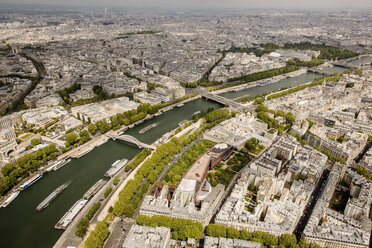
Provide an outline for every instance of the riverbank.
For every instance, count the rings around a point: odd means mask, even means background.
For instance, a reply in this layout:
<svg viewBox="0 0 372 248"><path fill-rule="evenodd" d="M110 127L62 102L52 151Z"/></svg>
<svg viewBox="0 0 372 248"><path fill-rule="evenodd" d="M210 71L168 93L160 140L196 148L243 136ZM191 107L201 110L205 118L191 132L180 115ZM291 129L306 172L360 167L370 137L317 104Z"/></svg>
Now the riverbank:
<svg viewBox="0 0 372 248"><path fill-rule="evenodd" d="M271 83L274 84L285 78L289 77L293 77L298 76L307 72L307 69L303 69L305 68L299 70L284 74L272 77L273 78L260 79L262 80L255 81L251 83L248 83L236 86L226 88L218 90L213 91L214 94L221 94L229 92L234 91L236 92L241 91L257 86L261 83L265 82L269 80L273 82Z"/></svg>

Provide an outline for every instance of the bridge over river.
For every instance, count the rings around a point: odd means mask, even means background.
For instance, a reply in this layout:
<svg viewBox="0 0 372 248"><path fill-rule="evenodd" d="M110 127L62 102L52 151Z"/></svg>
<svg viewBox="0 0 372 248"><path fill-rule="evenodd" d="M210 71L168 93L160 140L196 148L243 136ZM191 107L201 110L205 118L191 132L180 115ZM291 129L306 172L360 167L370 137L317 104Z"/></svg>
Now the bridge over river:
<svg viewBox="0 0 372 248"><path fill-rule="evenodd" d="M108 135L108 137L114 140L120 140L133 144L137 145L140 148L147 148L153 150L157 149L156 148L156 146L147 144L143 142L139 141L139 140L132 136L123 134L124 135L118 135L114 136Z"/></svg>
<svg viewBox="0 0 372 248"><path fill-rule="evenodd" d="M244 105L240 103L216 94L214 94L204 89L199 88L195 91L197 92L203 97L207 99L212 100L219 103L226 105L229 105L230 108L237 111L245 113L245 112L249 111L253 112L255 109L251 106L244 106Z"/></svg>

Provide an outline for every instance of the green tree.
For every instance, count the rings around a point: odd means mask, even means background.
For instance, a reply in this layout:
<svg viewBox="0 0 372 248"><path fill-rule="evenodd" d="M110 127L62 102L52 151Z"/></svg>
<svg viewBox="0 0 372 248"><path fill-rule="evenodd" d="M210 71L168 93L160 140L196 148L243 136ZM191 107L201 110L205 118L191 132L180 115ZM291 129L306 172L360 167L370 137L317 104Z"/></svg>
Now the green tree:
<svg viewBox="0 0 372 248"><path fill-rule="evenodd" d="M65 139L66 139L65 143L66 147L68 147L72 145L73 145L78 142L79 138L79 136L75 133L77 132L73 132L66 134Z"/></svg>
<svg viewBox="0 0 372 248"><path fill-rule="evenodd" d="M298 243L299 247L302 248L309 248L309 245L307 241L303 238L302 237Z"/></svg>
<svg viewBox="0 0 372 248"><path fill-rule="evenodd" d="M252 239L252 234L246 230L245 231L244 229L240 231L240 239L244 240L248 240L248 241Z"/></svg>
<svg viewBox="0 0 372 248"><path fill-rule="evenodd" d="M86 216L89 219L87 220L91 220L95 214L99 209L101 206L101 202L96 202L91 208Z"/></svg>
<svg viewBox="0 0 372 248"><path fill-rule="evenodd" d="M240 234L239 230L238 230L233 227L227 227L227 238L234 239L239 239L240 235Z"/></svg>
<svg viewBox="0 0 372 248"><path fill-rule="evenodd" d="M1 174L4 176L2 177L6 177L9 176L11 172L13 172L16 168L13 164L9 163L6 164L6 165L1 168Z"/></svg>
<svg viewBox="0 0 372 248"><path fill-rule="evenodd" d="M30 145L32 148L40 144L41 143L40 139L36 138L32 138L34 139L31 139Z"/></svg>
<svg viewBox="0 0 372 248"><path fill-rule="evenodd" d="M88 123L88 130L91 135L94 135L96 132L97 127L96 126L94 123L90 123L89 125Z"/></svg>
<svg viewBox="0 0 372 248"><path fill-rule="evenodd" d="M119 176L115 176L113 182L114 185L116 186L120 180L120 177Z"/></svg>
<svg viewBox="0 0 372 248"><path fill-rule="evenodd" d="M103 247L103 245L108 236L109 236L110 232L108 228L108 225L106 221L102 221L98 223L95 229L90 234L85 243L85 248L96 248Z"/></svg>
<svg viewBox="0 0 372 248"><path fill-rule="evenodd" d="M80 238L84 237L87 231L89 226L89 222L88 218L84 217L85 218L80 219L76 227L76 231L75 232L76 236L80 237Z"/></svg>
<svg viewBox="0 0 372 248"><path fill-rule="evenodd" d="M110 194L112 191L112 187L109 187L109 189L108 187L104 193L104 197L107 198Z"/></svg>
<svg viewBox="0 0 372 248"><path fill-rule="evenodd" d="M300 247L297 244L297 240L295 235L291 234L283 234L280 238L280 245L281 245L287 248L295 248Z"/></svg>
<svg viewBox="0 0 372 248"><path fill-rule="evenodd" d="M81 130L79 134L80 138L80 142L83 143L87 142L87 141L91 140L91 136L89 134L88 130L82 130L82 132Z"/></svg>
<svg viewBox="0 0 372 248"><path fill-rule="evenodd" d="M209 224L206 228L206 233L208 236L217 237L222 237L226 238L227 234L227 228L225 226L216 224Z"/></svg>

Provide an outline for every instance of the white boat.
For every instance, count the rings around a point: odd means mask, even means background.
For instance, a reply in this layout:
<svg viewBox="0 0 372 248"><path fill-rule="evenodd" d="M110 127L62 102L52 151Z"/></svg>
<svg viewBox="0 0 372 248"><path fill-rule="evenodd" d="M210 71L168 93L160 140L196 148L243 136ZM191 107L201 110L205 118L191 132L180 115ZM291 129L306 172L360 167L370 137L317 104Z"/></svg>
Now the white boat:
<svg viewBox="0 0 372 248"><path fill-rule="evenodd" d="M1 206L2 207L6 208L4 207L6 207L19 195L20 191L15 191L17 192L14 192L5 200Z"/></svg>
<svg viewBox="0 0 372 248"><path fill-rule="evenodd" d="M66 229L70 224L83 207L85 206L88 201L89 200L83 199L79 199L65 214L59 221L55 226L56 229Z"/></svg>
<svg viewBox="0 0 372 248"><path fill-rule="evenodd" d="M184 106L184 104L182 103L175 106L180 107Z"/></svg>
<svg viewBox="0 0 372 248"><path fill-rule="evenodd" d="M39 173L33 177L29 180L24 183L20 186L20 190L22 191L24 190L33 184L37 181L42 177L43 177L43 173Z"/></svg>

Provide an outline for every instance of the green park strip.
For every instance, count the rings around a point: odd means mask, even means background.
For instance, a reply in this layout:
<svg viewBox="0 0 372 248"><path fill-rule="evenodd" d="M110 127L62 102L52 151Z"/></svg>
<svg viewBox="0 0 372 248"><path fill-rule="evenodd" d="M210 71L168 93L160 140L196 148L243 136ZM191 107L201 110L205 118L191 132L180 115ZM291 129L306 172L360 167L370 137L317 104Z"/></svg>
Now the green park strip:
<svg viewBox="0 0 372 248"><path fill-rule="evenodd" d="M105 220L98 223L95 228L90 234L86 241L85 242L85 247L88 248L94 248L103 247L103 245L105 241L109 236L110 232L108 228L108 224Z"/></svg>
<svg viewBox="0 0 372 248"><path fill-rule="evenodd" d="M125 167L125 171L129 171L134 169L142 162L147 158L147 156L151 154L151 151L148 149L144 149L134 157Z"/></svg>

